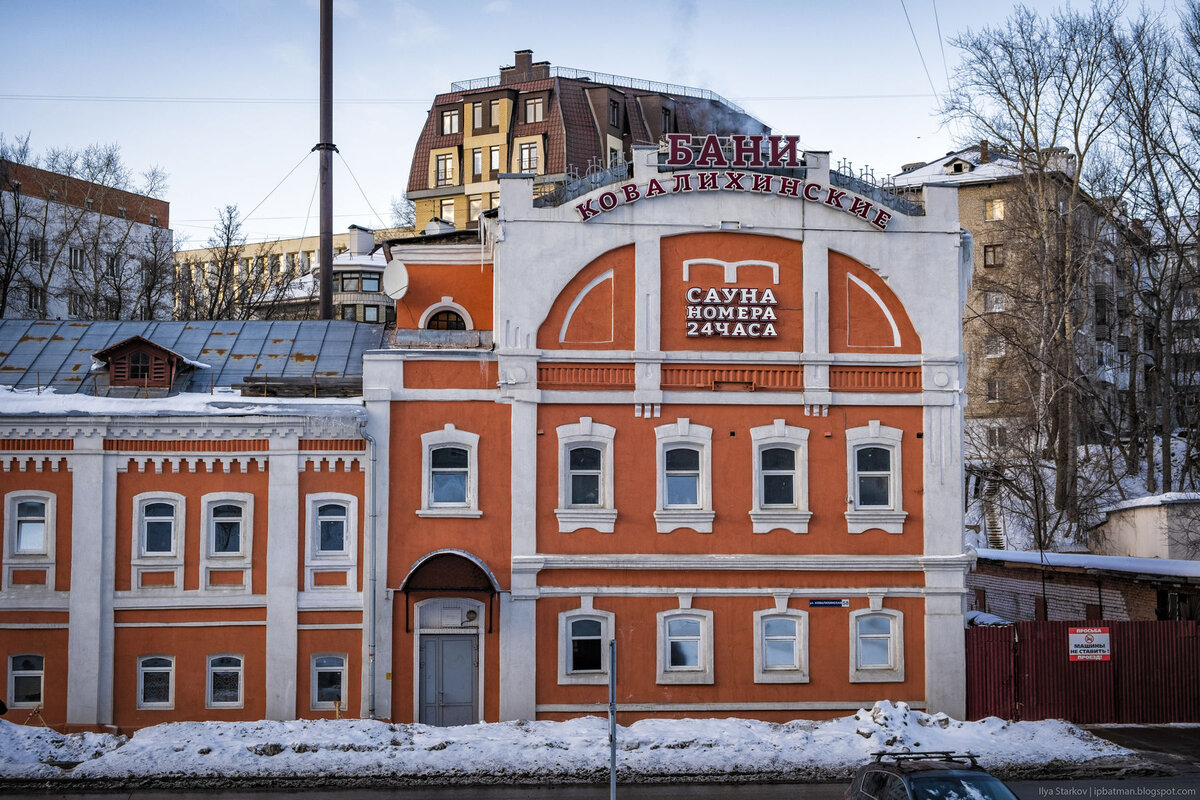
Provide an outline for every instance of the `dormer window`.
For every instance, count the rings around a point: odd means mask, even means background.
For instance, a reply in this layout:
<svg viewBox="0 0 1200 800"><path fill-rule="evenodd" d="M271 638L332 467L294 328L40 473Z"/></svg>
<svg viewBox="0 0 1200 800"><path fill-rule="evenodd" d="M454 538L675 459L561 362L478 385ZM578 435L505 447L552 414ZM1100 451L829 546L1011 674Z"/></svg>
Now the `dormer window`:
<svg viewBox="0 0 1200 800"><path fill-rule="evenodd" d="M969 162L960 158L954 158L944 166L946 174L961 174L969 172L973 169L973 165Z"/></svg>
<svg viewBox="0 0 1200 800"><path fill-rule="evenodd" d="M142 337L136 336L94 353L94 358L108 365L109 386L131 386L141 388L152 388L169 389L180 371L191 366L183 356Z"/></svg>

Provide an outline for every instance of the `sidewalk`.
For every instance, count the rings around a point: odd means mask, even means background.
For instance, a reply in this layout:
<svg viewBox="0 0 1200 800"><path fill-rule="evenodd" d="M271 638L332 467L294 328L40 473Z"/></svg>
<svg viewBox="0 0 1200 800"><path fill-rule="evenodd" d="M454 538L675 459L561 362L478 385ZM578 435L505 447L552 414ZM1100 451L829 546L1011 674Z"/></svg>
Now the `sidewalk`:
<svg viewBox="0 0 1200 800"><path fill-rule="evenodd" d="M1120 746L1139 751L1143 758L1178 772L1182 775L1200 776L1200 725L1165 724L1161 725L1085 725L1079 726L1095 735Z"/></svg>

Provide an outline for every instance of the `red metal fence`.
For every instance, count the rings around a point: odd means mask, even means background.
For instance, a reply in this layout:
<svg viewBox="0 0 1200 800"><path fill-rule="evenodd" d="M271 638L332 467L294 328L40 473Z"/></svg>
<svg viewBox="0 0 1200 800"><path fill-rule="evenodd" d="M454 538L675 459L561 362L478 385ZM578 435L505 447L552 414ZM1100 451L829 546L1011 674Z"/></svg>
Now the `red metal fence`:
<svg viewBox="0 0 1200 800"><path fill-rule="evenodd" d="M990 716L1025 720L1060 718L1079 723L1145 723L1200 722L1200 623L1194 621L1076 622L1040 621L1016 623L1010 626L970 628L966 633L968 719ZM1110 638L1111 659L1100 661L1070 661L1067 653L1070 627L1108 627Z"/></svg>

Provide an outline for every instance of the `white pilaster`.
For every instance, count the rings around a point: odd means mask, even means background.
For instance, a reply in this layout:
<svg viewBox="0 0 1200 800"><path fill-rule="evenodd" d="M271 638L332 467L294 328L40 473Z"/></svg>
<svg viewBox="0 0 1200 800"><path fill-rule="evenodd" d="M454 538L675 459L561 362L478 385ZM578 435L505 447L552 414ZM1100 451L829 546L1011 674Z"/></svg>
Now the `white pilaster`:
<svg viewBox="0 0 1200 800"><path fill-rule="evenodd" d="M266 607L266 687L265 717L269 719L285 720L296 718L298 690L297 682L298 626L299 503L298 436L290 435L272 440L269 465L268 494L267 588Z"/></svg>
<svg viewBox="0 0 1200 800"><path fill-rule="evenodd" d="M390 389L381 387L364 390L368 418L367 431L376 441L376 459L374 476L374 502L375 528L373 541L376 583L374 595L375 611L375 716L385 718L392 718L391 705L392 683L387 677L391 673L392 655L392 617L391 596L387 591L387 574L389 531L389 509L390 416L391 410ZM367 686L369 679L367 661L369 642L364 635L363 686ZM363 716L369 713L369 698L363 691ZM365 519L369 521L372 509L366 506L370 498L364 498ZM368 587L364 585L364 603L372 602ZM366 564L363 571L365 576L371 564ZM364 529L364 538L370 535L369 529ZM367 629L368 620L364 619L364 633Z"/></svg>
<svg viewBox="0 0 1200 800"><path fill-rule="evenodd" d="M115 564L115 512L116 476L115 461L103 452L103 437L76 437L70 461L72 470L71 579L69 602L67 721L70 725L106 725L113 723L113 654L114 642L113 587Z"/></svg>
<svg viewBox="0 0 1200 800"><path fill-rule="evenodd" d="M500 720L533 719L536 713L536 622L535 611L537 591L535 574L512 575L512 592L502 592L500 596ZM536 531L536 485L537 403L516 401L511 404L511 472L512 478L511 549L513 557L535 555L537 550Z"/></svg>

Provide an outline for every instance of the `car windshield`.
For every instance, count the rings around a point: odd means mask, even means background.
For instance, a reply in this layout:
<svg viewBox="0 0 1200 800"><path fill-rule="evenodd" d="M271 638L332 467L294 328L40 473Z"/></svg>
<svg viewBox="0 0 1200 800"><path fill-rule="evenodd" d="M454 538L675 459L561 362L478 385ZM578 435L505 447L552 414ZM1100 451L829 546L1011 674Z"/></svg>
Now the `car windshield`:
<svg viewBox="0 0 1200 800"><path fill-rule="evenodd" d="M956 775L918 776L910 778L910 786L913 800L1017 800L1012 792L999 780L989 775L975 774Z"/></svg>

